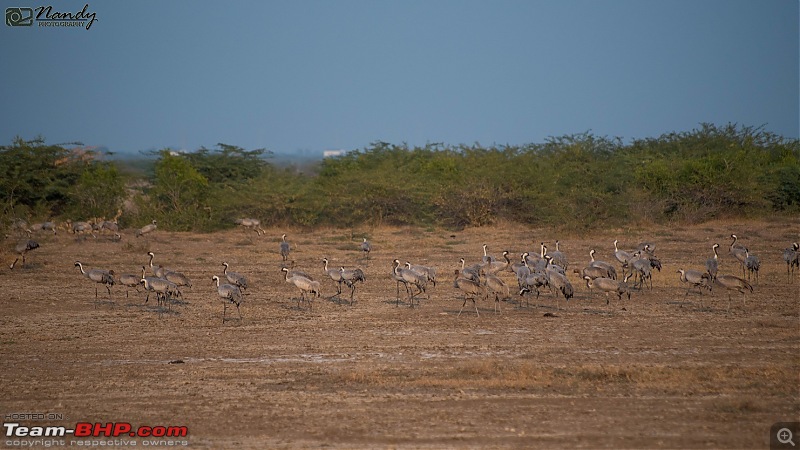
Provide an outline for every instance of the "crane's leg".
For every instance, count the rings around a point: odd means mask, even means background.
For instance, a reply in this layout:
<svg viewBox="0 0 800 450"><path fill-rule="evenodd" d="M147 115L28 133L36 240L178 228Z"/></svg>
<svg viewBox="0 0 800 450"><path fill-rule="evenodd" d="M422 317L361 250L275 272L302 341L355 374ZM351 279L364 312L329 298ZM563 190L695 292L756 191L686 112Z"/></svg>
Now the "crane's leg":
<svg viewBox="0 0 800 450"><path fill-rule="evenodd" d="M224 325L225 320L225 316L227 308L227 303L223 302L223 314L222 321Z"/></svg>
<svg viewBox="0 0 800 450"><path fill-rule="evenodd" d="M467 297L465 293L464 298L464 303L463 301L462 306L457 315L457 317L460 316L460 315L463 310L464 306L465 306L467 301Z"/></svg>
<svg viewBox="0 0 800 450"><path fill-rule="evenodd" d="M474 297L472 299L474 307L475 307L476 314L479 318L479 311L478 313L477 303Z"/></svg>

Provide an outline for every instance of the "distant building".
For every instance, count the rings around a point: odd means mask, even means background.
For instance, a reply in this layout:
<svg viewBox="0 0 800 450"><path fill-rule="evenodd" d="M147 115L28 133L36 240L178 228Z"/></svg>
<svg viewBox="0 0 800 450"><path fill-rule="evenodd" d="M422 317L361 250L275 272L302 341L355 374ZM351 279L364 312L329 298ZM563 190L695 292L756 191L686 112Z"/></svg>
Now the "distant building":
<svg viewBox="0 0 800 450"><path fill-rule="evenodd" d="M346 154L346 150L325 150L323 153L323 158L335 157L344 155Z"/></svg>

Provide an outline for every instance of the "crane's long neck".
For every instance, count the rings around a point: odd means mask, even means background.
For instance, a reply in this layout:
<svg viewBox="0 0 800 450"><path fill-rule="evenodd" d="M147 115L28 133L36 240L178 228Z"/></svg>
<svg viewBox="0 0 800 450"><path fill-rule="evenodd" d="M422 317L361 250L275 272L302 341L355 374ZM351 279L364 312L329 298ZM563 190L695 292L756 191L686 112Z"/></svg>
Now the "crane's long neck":
<svg viewBox="0 0 800 450"><path fill-rule="evenodd" d="M731 249L734 249L736 241L737 241L737 236L733 235L732 238L733 240L730 246Z"/></svg>
<svg viewBox="0 0 800 450"><path fill-rule="evenodd" d="M509 257L507 252L504 252L503 255L504 259L507 261L507 265L510 265L511 263L511 261Z"/></svg>
<svg viewBox="0 0 800 450"><path fill-rule="evenodd" d="M215 282L217 288L218 286L218 289L220 285L220 281L218 277L215 277L213 281Z"/></svg>
<svg viewBox="0 0 800 450"><path fill-rule="evenodd" d="M142 265L142 274L141 279L145 279L146 270L144 265L143 267Z"/></svg>
<svg viewBox="0 0 800 450"><path fill-rule="evenodd" d="M543 242L540 245L541 249L540 251L540 255L543 259L546 252L546 248Z"/></svg>
<svg viewBox="0 0 800 450"><path fill-rule="evenodd" d="M323 261L324 266L324 270L327 271L328 269L328 261L329 260L325 259Z"/></svg>
<svg viewBox="0 0 800 450"><path fill-rule="evenodd" d="M715 246L713 247L712 247L714 254L714 258L715 260L718 259L717 247Z"/></svg>
<svg viewBox="0 0 800 450"><path fill-rule="evenodd" d="M485 244L484 243L483 248L484 256L488 256L487 251L487 245Z"/></svg>
<svg viewBox="0 0 800 450"><path fill-rule="evenodd" d="M559 241L557 241L559 240L555 241L556 249L557 252L560 252L559 245Z"/></svg>
<svg viewBox="0 0 800 450"><path fill-rule="evenodd" d="M82 264L79 261L77 264L82 274L86 275L86 273L83 268Z"/></svg>
<svg viewBox="0 0 800 450"><path fill-rule="evenodd" d="M151 268L151 269L153 268L153 264L154 254L150 253L152 254L149 254L149 265Z"/></svg>
<svg viewBox="0 0 800 450"><path fill-rule="evenodd" d="M615 251L619 251L617 243L619 242L616 240L615 239L614 244Z"/></svg>
<svg viewBox="0 0 800 450"><path fill-rule="evenodd" d="M594 256L593 256L595 252L593 248L591 251L590 249L589 255L590 253L591 262L594 263L595 261Z"/></svg>
<svg viewBox="0 0 800 450"><path fill-rule="evenodd" d="M465 267L465 261L462 257L460 260L461 264L461 271L462 269L462 272Z"/></svg>
<svg viewBox="0 0 800 450"><path fill-rule="evenodd" d="M224 266L223 275L227 275L228 265L229 264L224 263L223 266Z"/></svg>

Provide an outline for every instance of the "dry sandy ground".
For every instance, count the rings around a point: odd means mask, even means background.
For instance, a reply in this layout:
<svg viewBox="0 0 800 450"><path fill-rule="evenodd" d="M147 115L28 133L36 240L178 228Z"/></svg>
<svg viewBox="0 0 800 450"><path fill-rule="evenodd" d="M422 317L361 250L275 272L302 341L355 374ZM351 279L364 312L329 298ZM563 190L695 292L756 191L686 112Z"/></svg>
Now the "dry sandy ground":
<svg viewBox="0 0 800 450"><path fill-rule="evenodd" d="M212 234L164 233L137 239L128 231L118 243L106 238L79 240L67 235L37 237L41 244L23 268L0 270L0 413L63 413L64 421L22 422L29 425L71 425L78 421L187 426L191 448L286 448L307 447L356 448L724 448L767 448L769 427L775 421L800 420L800 278L788 283L781 250L800 238L800 219L775 222L721 222L689 227L678 226L607 230L571 235L510 225L453 232L439 229L385 228L370 230L270 230L262 237L239 230ZM521 308L515 294L496 315L491 301L480 303L480 317L469 306L457 317L462 302L451 281L460 256L477 263L485 242L491 254L537 250L541 240L552 244L557 238L575 268L586 264L589 248L597 248L597 258L611 260L614 238L627 250L645 240L654 242L665 269L654 274L654 288L635 292L631 300L605 302L601 294L589 299L586 286L569 273L577 295L559 310L549 292ZM88 267L135 273L147 262L147 251L156 252L156 262L184 272L195 281L183 302L166 311L117 285L112 300L95 301L95 284L81 277L73 262L79 259ZM745 304L735 295L730 313L725 292L706 297L704 310L695 291L686 298L675 271L679 268L702 268L714 241L721 244L721 274L739 270L728 251L732 231L763 261L759 280ZM394 258L438 267L438 283L419 307L396 306L396 286L388 274ZM251 287L241 310L243 319L222 322L222 305L209 278L222 272L222 260L250 278ZM291 260L322 282L324 296L309 307L296 305L297 290L281 279L278 242L285 231L292 246ZM336 286L322 274L321 258L330 257L334 266L362 266L368 281L358 287L353 306L331 297ZM375 246L369 261L362 258L358 246L365 235ZM8 239L1 256L10 263L14 240Z"/></svg>

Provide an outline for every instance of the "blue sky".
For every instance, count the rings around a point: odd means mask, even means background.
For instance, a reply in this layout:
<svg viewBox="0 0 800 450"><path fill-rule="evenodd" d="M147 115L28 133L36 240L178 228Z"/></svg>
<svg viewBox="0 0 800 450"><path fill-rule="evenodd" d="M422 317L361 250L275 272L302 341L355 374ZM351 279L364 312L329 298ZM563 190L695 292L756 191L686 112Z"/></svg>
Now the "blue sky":
<svg viewBox="0 0 800 450"><path fill-rule="evenodd" d="M655 137L667 132L692 130L702 123L756 125L789 138L798 138L800 91L800 3L796 0L739 1L735 0L498 0L322 0L229 2L148 1L88 3L98 20L89 28L0 27L0 50L4 61L0 89L0 144L7 145L16 135L29 139L41 134L50 144L77 140L124 153L168 147L192 150L221 142L248 148L265 148L277 152L362 148L377 140L415 145L428 143L500 145L542 142L551 136L586 132L625 139ZM6 0L4 6L38 7L52 4L60 12L78 12L87 2Z"/></svg>

